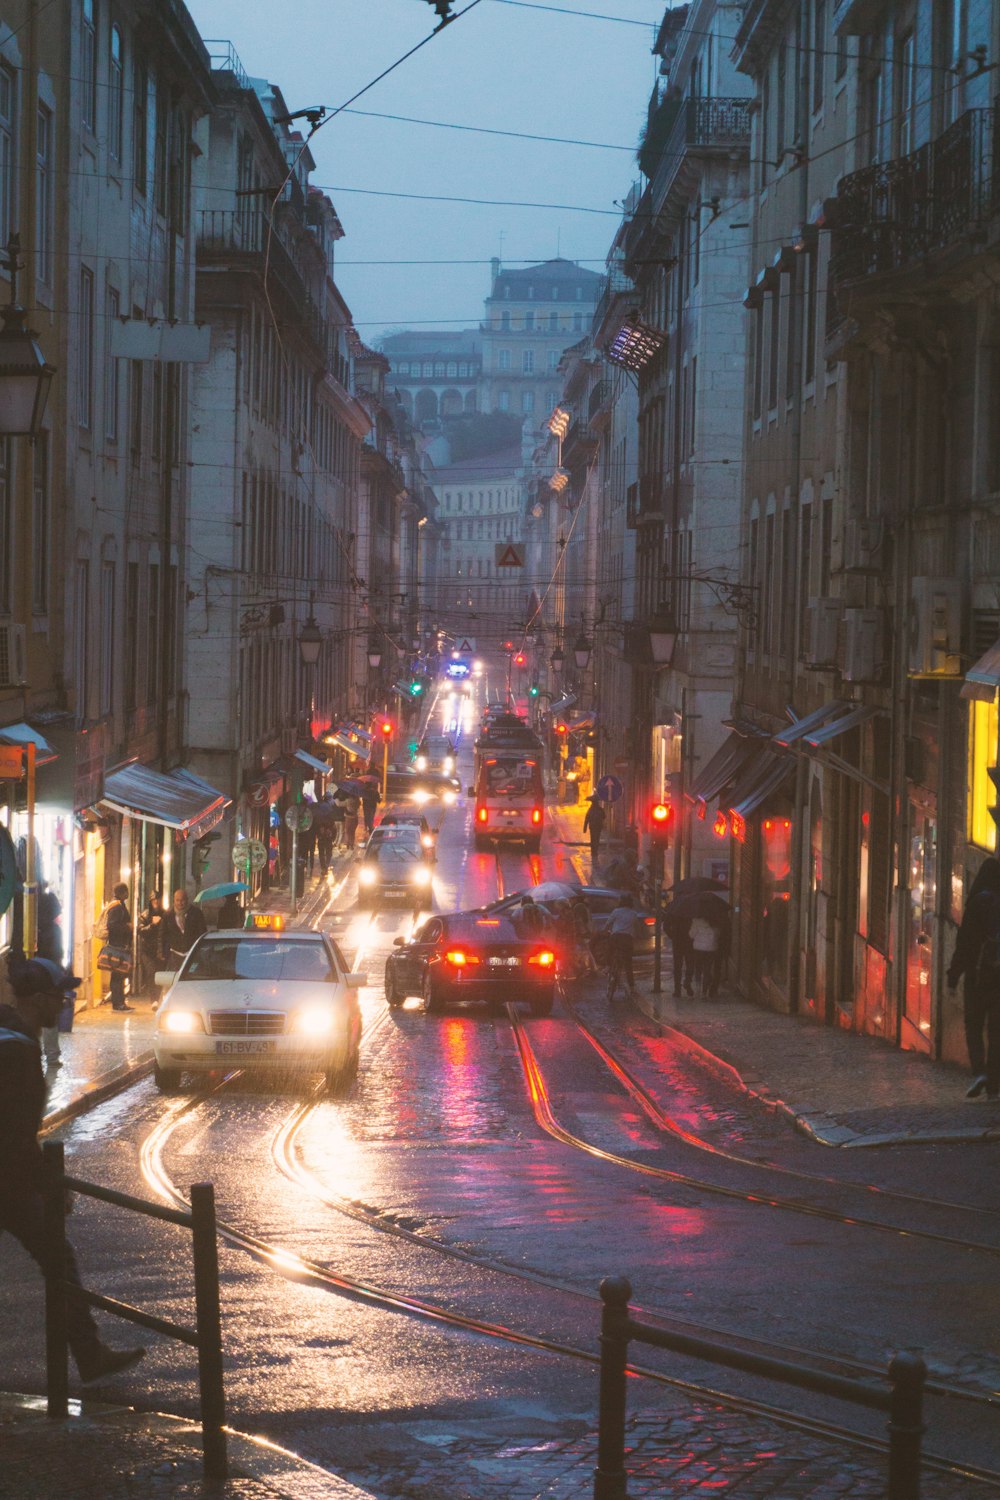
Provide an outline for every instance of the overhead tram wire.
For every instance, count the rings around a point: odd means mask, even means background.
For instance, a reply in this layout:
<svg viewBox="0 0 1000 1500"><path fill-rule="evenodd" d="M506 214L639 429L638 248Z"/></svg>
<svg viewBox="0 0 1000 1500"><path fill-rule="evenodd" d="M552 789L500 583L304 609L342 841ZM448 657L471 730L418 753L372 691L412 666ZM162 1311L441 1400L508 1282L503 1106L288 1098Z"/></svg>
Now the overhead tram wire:
<svg viewBox="0 0 1000 1500"><path fill-rule="evenodd" d="M270 293L269 273L274 234L274 216L276 208L304 153L318 131L416 54L451 24L461 19L480 4L482 0L471 0L462 10L439 25L340 105L310 124L310 128L289 166L285 176L271 203L268 221L263 274L264 296L287 378L290 374L288 356ZM357 594L357 576L352 558L343 540L341 528L334 526L334 535L347 569L353 592ZM364 613L398 651L403 649L401 643L393 639L384 625L376 620L366 599L363 603ZM305 444L313 460L313 477L317 471L316 455L310 438L306 435Z"/></svg>

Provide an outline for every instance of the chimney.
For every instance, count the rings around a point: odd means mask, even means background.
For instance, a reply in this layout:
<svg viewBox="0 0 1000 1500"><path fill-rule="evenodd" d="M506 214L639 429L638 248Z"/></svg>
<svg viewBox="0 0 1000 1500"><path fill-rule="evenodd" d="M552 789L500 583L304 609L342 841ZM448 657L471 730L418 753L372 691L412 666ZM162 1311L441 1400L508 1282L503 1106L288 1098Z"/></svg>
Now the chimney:
<svg viewBox="0 0 1000 1500"><path fill-rule="evenodd" d="M494 287L499 274L501 262L498 256L491 259L491 282Z"/></svg>

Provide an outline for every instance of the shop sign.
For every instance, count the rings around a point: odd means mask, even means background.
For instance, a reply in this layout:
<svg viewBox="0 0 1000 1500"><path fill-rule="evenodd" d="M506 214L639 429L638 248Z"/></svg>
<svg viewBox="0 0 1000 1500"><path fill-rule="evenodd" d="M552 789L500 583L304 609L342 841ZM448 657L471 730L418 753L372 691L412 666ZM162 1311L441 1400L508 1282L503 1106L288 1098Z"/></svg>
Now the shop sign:
<svg viewBox="0 0 1000 1500"><path fill-rule="evenodd" d="M236 841L233 846L232 853L232 863L238 869L245 870L248 866L253 871L258 872L264 869L267 862L267 851L265 845L260 840L243 838Z"/></svg>

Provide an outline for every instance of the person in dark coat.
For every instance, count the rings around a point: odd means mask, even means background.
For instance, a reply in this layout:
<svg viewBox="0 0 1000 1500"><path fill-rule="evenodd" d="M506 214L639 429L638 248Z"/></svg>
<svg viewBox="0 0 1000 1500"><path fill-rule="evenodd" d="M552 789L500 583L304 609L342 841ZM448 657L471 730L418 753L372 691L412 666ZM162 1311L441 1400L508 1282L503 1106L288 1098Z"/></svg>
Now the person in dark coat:
<svg viewBox="0 0 1000 1500"><path fill-rule="evenodd" d="M583 825L583 832L589 833L592 862L592 868L596 867L599 853L599 847L605 823L605 810L595 794L590 797Z"/></svg>
<svg viewBox="0 0 1000 1500"><path fill-rule="evenodd" d="M106 917L108 946L131 951L132 941L132 920L127 904L129 893L128 886L121 882L113 887L113 901L108 909ZM109 976L109 996L112 1008L115 1012L129 1012L132 1008L125 1001L125 972L110 971Z"/></svg>
<svg viewBox="0 0 1000 1500"><path fill-rule="evenodd" d="M329 791L317 805L314 814L314 824L316 832L316 845L321 878L325 877L329 869L334 844L337 840L337 826L336 811Z"/></svg>
<svg viewBox="0 0 1000 1500"><path fill-rule="evenodd" d="M42 1122L46 1093L39 1041L40 1030L56 1024L66 996L70 996L83 981L48 959L11 957L7 970L15 1004L0 1006L0 1229L14 1236L44 1272L50 1252L45 1227L42 1154L37 1138ZM91 1310L84 1302L71 1295L67 1297L68 1342L83 1385L92 1385L130 1367L145 1355L143 1347L115 1350L101 1341ZM73 1287L81 1284L73 1247L66 1243L65 1278Z"/></svg>
<svg viewBox="0 0 1000 1500"><path fill-rule="evenodd" d="M152 891L147 905L138 918L139 957L140 965L140 993L154 997L155 985L155 973L159 966L162 953L162 939L165 916L159 891Z"/></svg>
<svg viewBox="0 0 1000 1500"><path fill-rule="evenodd" d="M62 933L60 923L61 903L43 878L40 882L37 898L35 954L58 965L62 964L63 952ZM46 1066L59 1067L62 1061L58 1025L51 1027L44 1027L41 1033Z"/></svg>
<svg viewBox="0 0 1000 1500"><path fill-rule="evenodd" d="M693 995L694 959L690 932L691 916L685 913L679 900L666 901L661 910L661 926L671 945L673 969L673 996L679 998L683 990L689 997Z"/></svg>
<svg viewBox="0 0 1000 1500"><path fill-rule="evenodd" d="M181 888L174 892L171 911L166 916L163 927L163 959L166 968L175 972L197 939L207 931L207 923L201 908L192 904L186 890Z"/></svg>
<svg viewBox="0 0 1000 1500"><path fill-rule="evenodd" d="M238 893L231 892L224 899L219 912L217 923L218 930L243 929L245 917Z"/></svg>
<svg viewBox="0 0 1000 1500"><path fill-rule="evenodd" d="M361 800L366 832L369 836L373 829L377 806L381 800L379 789L372 781L365 781L363 785Z"/></svg>
<svg viewBox="0 0 1000 1500"><path fill-rule="evenodd" d="M989 1099L1000 1097L1000 976L984 974L982 962L984 946L990 938L997 938L1000 947L1000 859L986 857L972 883L947 975L948 987L954 991L962 978L965 1033L973 1080L967 1091L967 1097L976 1098L985 1091Z"/></svg>

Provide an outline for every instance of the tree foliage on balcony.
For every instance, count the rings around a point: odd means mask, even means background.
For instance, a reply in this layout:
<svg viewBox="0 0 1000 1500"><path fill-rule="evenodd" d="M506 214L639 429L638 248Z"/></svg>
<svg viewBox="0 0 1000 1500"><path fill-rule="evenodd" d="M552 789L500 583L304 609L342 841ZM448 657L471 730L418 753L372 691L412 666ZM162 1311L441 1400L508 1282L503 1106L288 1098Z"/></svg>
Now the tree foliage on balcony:
<svg viewBox="0 0 1000 1500"><path fill-rule="evenodd" d="M650 114L640 139L637 154L638 165L645 176L650 178L654 176L657 164L669 138L684 101L679 97L666 96Z"/></svg>

